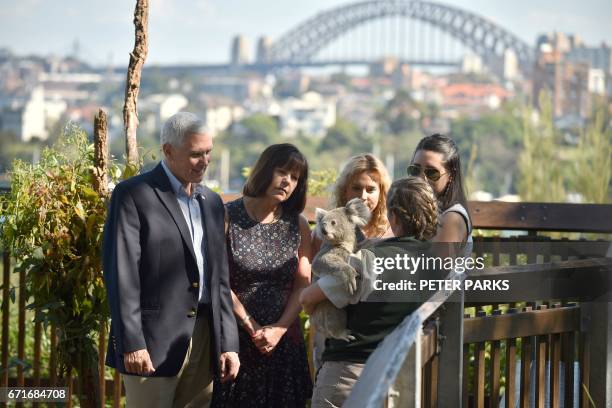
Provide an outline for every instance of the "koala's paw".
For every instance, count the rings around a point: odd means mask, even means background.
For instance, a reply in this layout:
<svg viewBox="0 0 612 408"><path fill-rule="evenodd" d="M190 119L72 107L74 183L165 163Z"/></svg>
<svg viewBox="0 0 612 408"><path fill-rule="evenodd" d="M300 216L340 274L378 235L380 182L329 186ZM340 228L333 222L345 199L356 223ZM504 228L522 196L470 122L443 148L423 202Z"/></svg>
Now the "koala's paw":
<svg viewBox="0 0 612 408"><path fill-rule="evenodd" d="M355 337L353 335L352 336L348 330L343 330L342 332L338 333L334 336L334 338L347 341L351 341L355 340Z"/></svg>
<svg viewBox="0 0 612 408"><path fill-rule="evenodd" d="M355 294L357 290L357 281L358 275L356 271L352 268L347 268L345 278L346 288L347 294L351 295Z"/></svg>

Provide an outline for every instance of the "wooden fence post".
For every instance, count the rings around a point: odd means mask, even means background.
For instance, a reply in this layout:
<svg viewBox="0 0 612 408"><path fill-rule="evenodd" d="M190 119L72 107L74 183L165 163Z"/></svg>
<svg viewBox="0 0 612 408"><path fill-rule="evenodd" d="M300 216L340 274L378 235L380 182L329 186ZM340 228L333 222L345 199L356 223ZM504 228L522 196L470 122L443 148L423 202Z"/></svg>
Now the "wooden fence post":
<svg viewBox="0 0 612 408"><path fill-rule="evenodd" d="M464 307L464 292L458 291L451 296L442 309L439 316L439 340L441 337L441 348L439 356L438 389L437 388L438 402L438 407L443 408L457 407L458 401L462 401L463 367L463 329Z"/></svg>
<svg viewBox="0 0 612 408"><path fill-rule="evenodd" d="M94 119L94 186L96 191L103 200L106 200L108 193L108 176L107 178L108 159L107 114L100 108ZM87 397L92 399L90 406L101 407L105 406L106 393L105 372L104 362L105 358L106 334L106 321L102 321L100 327L100 332L98 340L98 366L90 369L92 376L88 380L86 389L89 394Z"/></svg>
<svg viewBox="0 0 612 408"><path fill-rule="evenodd" d="M19 283L18 312L18 328L17 357L21 362L25 362L25 347L26 325L26 312L25 308L26 304L26 290L25 286L26 272L24 268L21 268L19 272ZM20 364L17 367L17 386L22 388L25 384L24 366Z"/></svg>
<svg viewBox="0 0 612 408"><path fill-rule="evenodd" d="M3 257L3 286L2 293L3 291L2 304L2 332L1 361L3 372L2 370L0 385L2 387L8 387L8 381L9 375L8 366L9 344L9 320L10 310L9 306L11 301L10 296L10 255L8 248L4 248Z"/></svg>
<svg viewBox="0 0 612 408"><path fill-rule="evenodd" d="M108 166L108 148L107 125L107 114L100 108L94 119L94 163L95 167L94 174L94 186L96 191L101 197L106 197L108 190L107 168Z"/></svg>
<svg viewBox="0 0 612 408"><path fill-rule="evenodd" d="M415 342L410 348L396 379L394 386L400 393L399 398L398 407L413 408L421 407L422 393L422 374L421 351L421 340L422 328L419 328Z"/></svg>
<svg viewBox="0 0 612 408"><path fill-rule="evenodd" d="M612 408L612 303L608 302L606 298L600 299L590 302L586 302L581 305L583 332L586 332L585 345L588 351L588 382L583 380L586 386L588 393L597 407ZM581 393L582 396L585 391L580 383Z"/></svg>

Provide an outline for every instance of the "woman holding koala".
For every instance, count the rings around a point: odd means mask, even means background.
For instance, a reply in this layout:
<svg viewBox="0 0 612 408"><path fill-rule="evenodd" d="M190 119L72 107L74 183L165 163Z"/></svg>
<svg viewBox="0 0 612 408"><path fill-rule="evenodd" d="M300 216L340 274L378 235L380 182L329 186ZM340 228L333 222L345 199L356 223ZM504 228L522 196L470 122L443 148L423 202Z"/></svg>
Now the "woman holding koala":
<svg viewBox="0 0 612 408"><path fill-rule="evenodd" d="M339 176L333 190L333 208L345 206L352 198L361 198L371 212L370 222L360 229L360 240L368 239L387 238L393 236L387 219L386 196L391 182L387 171L383 163L371 153L353 156L344 167ZM313 255L319 251L321 243L319 238L313 235Z"/></svg>
<svg viewBox="0 0 612 408"><path fill-rule="evenodd" d="M360 198L367 206L371 214L370 222L358 230L358 242L363 245L366 241L371 242L392 236L387 216L386 196L391 182L387 171L383 163L372 154L367 153L352 157L344 167L339 176L333 190L333 208L344 207L352 198ZM325 345L325 338L315 331L314 336L313 359L315 370L319 369L322 363L321 358ZM313 232L312 245L313 257L318 253L322 242ZM323 292L319 290L319 296L324 297ZM315 283L315 289L319 289L319 285Z"/></svg>
<svg viewBox="0 0 612 408"><path fill-rule="evenodd" d="M353 338L349 340L328 339L323 356L323 364L317 375L311 407L338 407L343 404L360 375L369 356L383 339L408 315L418 307L418 303L380 302L362 302L365 298L362 290L356 299L346 295L342 296L340 290L333 291L334 296L327 296L327 290L321 298L321 289L314 284L302 291L300 300L307 311L311 311L323 300L328 299L338 308L346 308L347 328ZM367 257L366 252L375 257L392 258L400 251L412 251L428 245L423 241L428 241L436 234L437 228L438 210L437 201L432 189L424 179L416 177L410 177L394 181L387 196L387 213L391 229L395 237L380 241L370 248L362 251L362 256ZM398 392L389 392L389 399L398 398Z"/></svg>
<svg viewBox="0 0 612 408"><path fill-rule="evenodd" d="M233 307L240 330L240 371L234 383L214 383L213 407L262 407L281 406L304 407L311 394L312 386L305 347L298 315L300 311L299 294L310 282L310 230L306 218L300 214L305 208L308 172L308 164L301 152L292 144L278 144L268 147L259 157L243 189L243 197L226 204L226 226Z"/></svg>

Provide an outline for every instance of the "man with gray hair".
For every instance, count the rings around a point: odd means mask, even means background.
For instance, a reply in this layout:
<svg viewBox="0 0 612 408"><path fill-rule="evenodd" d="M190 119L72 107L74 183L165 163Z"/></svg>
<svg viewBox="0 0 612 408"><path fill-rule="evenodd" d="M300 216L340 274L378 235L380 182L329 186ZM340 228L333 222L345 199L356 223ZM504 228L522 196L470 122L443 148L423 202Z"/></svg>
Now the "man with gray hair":
<svg viewBox="0 0 612 408"><path fill-rule="evenodd" d="M161 142L164 158L152 171L133 177L118 184L113 192L104 232L103 257L104 276L112 318L106 363L122 374L126 390L126 406L131 407L205 407L210 404L214 373L223 381L234 380L239 369L237 327L232 308L224 225L224 207L219 195L200 184L210 160L213 145L211 136L197 116L191 113L179 112L166 120L161 133Z"/></svg>

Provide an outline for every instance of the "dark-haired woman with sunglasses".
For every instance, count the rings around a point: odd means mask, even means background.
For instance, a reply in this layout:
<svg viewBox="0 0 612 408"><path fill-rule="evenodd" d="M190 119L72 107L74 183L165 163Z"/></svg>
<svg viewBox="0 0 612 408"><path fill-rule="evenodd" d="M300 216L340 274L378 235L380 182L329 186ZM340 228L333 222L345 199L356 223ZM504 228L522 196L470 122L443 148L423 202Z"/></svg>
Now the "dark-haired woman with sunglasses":
<svg viewBox="0 0 612 408"><path fill-rule="evenodd" d="M472 240L471 234L472 230L471 220L467 208L467 202L464 193L460 158L458 149L455 143L451 138L439 134L423 137L417 146L411 164L408 168L408 175L424 177L428 181L436 196L441 214L438 229L433 241L440 242L466 243L471 244Z"/></svg>

